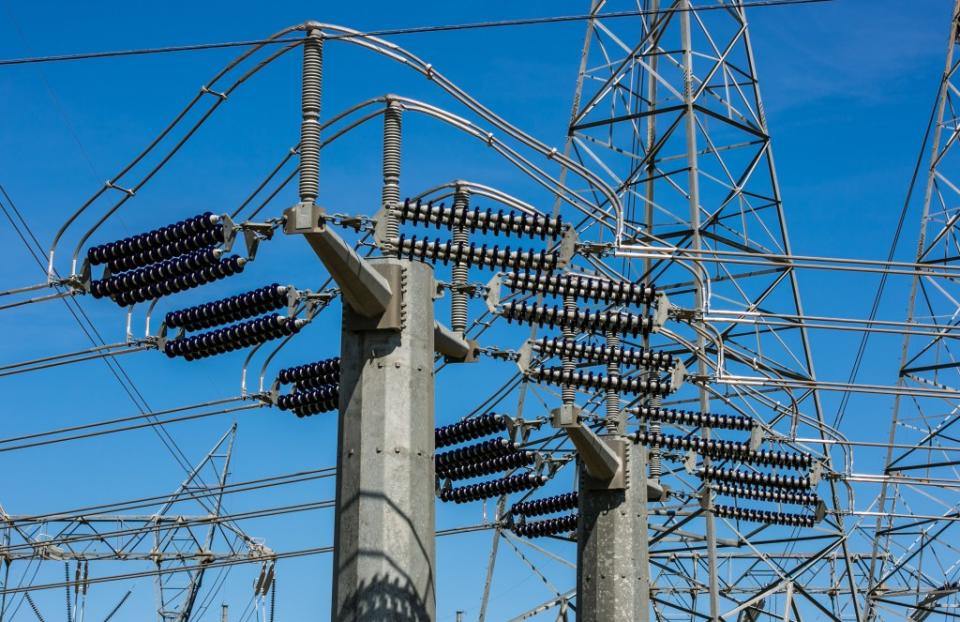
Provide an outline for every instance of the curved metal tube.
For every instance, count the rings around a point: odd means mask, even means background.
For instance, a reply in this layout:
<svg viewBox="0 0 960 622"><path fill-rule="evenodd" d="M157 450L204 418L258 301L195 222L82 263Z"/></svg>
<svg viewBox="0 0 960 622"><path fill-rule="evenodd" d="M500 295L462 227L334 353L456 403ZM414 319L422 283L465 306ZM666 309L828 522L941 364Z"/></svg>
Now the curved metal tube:
<svg viewBox="0 0 960 622"><path fill-rule="evenodd" d="M223 76L252 55L267 45L272 41L299 29L289 28L270 37L263 43L250 48L225 66L200 90L188 104L157 136L149 145L81 206L77 211L68 218L55 235L48 254L48 280L52 280L55 273L53 265L55 251L63 234L82 213L107 190L114 187L128 172L148 155L183 119L209 89L219 81Z"/></svg>
<svg viewBox="0 0 960 622"><path fill-rule="evenodd" d="M128 200L132 197L168 162L219 107L233 91L267 65L301 44L298 42L284 47L262 61L240 77L225 91L218 95L218 99L185 134L161 160L152 170L119 201L110 209L82 236L74 250L72 257L71 276L76 274L77 259L83 246L92 234L114 213Z"/></svg>

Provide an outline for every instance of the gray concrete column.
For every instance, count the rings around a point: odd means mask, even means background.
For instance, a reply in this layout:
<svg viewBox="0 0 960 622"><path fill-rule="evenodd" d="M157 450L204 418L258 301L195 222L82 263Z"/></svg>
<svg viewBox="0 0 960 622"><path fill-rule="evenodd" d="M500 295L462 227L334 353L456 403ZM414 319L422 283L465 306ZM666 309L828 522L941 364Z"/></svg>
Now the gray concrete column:
<svg viewBox="0 0 960 622"><path fill-rule="evenodd" d="M334 567L333 620L431 622L435 617L435 591L434 398L434 357L433 268L420 262L380 258L369 262L394 285L399 282L402 324L401 331L366 330L370 321L345 310L343 324L341 354L340 417Z"/></svg>
<svg viewBox="0 0 960 622"><path fill-rule="evenodd" d="M649 591L648 522L646 476L646 448L641 445L627 442L625 452L626 459L626 488L618 490L592 490L590 479L581 467L579 498L577 597L577 620L581 622L606 622L615 621L647 622L649 618Z"/></svg>

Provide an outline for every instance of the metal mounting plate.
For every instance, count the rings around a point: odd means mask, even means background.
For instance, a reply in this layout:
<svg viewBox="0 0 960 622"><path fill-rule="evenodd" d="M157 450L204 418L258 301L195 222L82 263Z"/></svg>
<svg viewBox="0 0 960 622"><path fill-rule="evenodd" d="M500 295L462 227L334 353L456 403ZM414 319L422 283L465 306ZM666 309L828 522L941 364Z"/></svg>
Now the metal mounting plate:
<svg viewBox="0 0 960 622"><path fill-rule="evenodd" d="M350 305L344 305L344 313L350 316L349 325L355 332L377 330L384 330L401 331L403 319L403 311L402 307L406 292L403 286L403 269L400 265L375 263L372 267L384 277L393 293L383 314L375 317L366 317L357 313L351 309Z"/></svg>
<svg viewBox="0 0 960 622"><path fill-rule="evenodd" d="M580 486L589 490L623 490L629 485L628 476L629 470L627 444L627 440L623 438L614 436L601 436L600 439L617 455L619 462L619 467L613 477L609 479L599 479L592 477L585 468L580 468Z"/></svg>

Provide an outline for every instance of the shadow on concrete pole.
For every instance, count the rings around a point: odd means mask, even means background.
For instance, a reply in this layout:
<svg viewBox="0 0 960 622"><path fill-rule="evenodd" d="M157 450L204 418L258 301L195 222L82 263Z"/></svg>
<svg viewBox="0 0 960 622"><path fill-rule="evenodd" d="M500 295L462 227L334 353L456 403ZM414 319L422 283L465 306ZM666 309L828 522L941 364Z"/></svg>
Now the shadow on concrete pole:
<svg viewBox="0 0 960 622"><path fill-rule="evenodd" d="M398 285L400 331L371 328L371 320L347 309L344 314L341 348L340 419L334 564L333 620L381 620L434 621L435 614L434 373L433 271L423 263L392 259L373 259L368 262L392 283Z"/></svg>

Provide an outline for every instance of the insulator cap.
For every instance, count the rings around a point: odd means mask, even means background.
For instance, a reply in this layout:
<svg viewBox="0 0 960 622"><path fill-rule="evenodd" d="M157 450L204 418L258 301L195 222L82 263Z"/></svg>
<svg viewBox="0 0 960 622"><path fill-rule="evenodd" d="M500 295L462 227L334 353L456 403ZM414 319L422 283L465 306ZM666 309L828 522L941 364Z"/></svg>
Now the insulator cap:
<svg viewBox="0 0 960 622"><path fill-rule="evenodd" d="M815 517L810 515L777 512L773 511L727 506L717 504L712 508L717 517L739 520L798 527L813 527L816 522Z"/></svg>
<svg viewBox="0 0 960 622"><path fill-rule="evenodd" d="M574 491L560 495L534 500L517 503L512 506L511 510L511 514L515 515L530 516L538 516L572 509L578 507L578 493Z"/></svg>
<svg viewBox="0 0 960 622"><path fill-rule="evenodd" d="M278 373L278 381L282 384L287 384L305 381L315 378L335 375L339 378L341 367L339 356L315 362L293 367L281 369Z"/></svg>
<svg viewBox="0 0 960 622"><path fill-rule="evenodd" d="M442 227L447 229L464 228L474 231L490 232L501 234L545 238L550 237L555 239L563 234L564 227L561 217L549 217L537 214L533 215L501 210L497 211L463 208L448 208L443 205L424 204L419 200L412 202L407 198L397 212L401 223L412 223Z"/></svg>
<svg viewBox="0 0 960 622"><path fill-rule="evenodd" d="M541 486L547 481L547 477L531 473L528 473L456 488L443 489L440 493L440 499L444 502L453 501L459 504L531 489Z"/></svg>
<svg viewBox="0 0 960 622"><path fill-rule="evenodd" d="M654 368L665 370L673 366L674 358L670 353L654 351L644 348L624 348L611 346L604 344L592 344L556 338L543 337L531 343L532 350L546 357L566 357L598 363L613 363L637 367Z"/></svg>
<svg viewBox="0 0 960 622"><path fill-rule="evenodd" d="M502 431L507 429L507 416L496 414L485 414L435 429L435 447L440 448L475 439Z"/></svg>
<svg viewBox="0 0 960 622"><path fill-rule="evenodd" d="M446 265L450 262L463 265L494 268L538 270L555 270L559 262L559 254L554 252L513 249L507 246L501 248L497 245L490 247L484 243L481 247L471 243L436 240L432 242L427 238L419 239L415 236L408 238L402 235L392 241L398 257L430 261L434 263L441 261Z"/></svg>
<svg viewBox="0 0 960 622"><path fill-rule="evenodd" d="M671 392L672 388L669 381L656 378L647 378L619 376L607 376L590 372L584 372L573 370L566 370L559 367L547 367L528 370L527 375L532 380L562 386L573 386L581 389L596 390L610 390L624 393L665 396Z"/></svg>
<svg viewBox="0 0 960 622"><path fill-rule="evenodd" d="M557 327L574 329L580 332L597 332L635 335L648 335L655 328L653 318L619 311L594 311L578 308L569 309L558 306L540 305L512 301L503 304L499 312L510 323L515 320L529 324L545 325L551 328Z"/></svg>
<svg viewBox="0 0 960 622"><path fill-rule="evenodd" d="M552 274L521 272L511 272L504 275L503 284L512 290L535 293L543 293L561 297L572 296L583 300L621 305L637 305L653 303L656 297L656 289L653 285L612 280L573 274Z"/></svg>
<svg viewBox="0 0 960 622"><path fill-rule="evenodd" d="M163 349L169 357L181 356L190 361L236 350L297 333L303 325L301 320L278 315L271 315L240 323L212 331L198 334L190 337L183 337L167 341Z"/></svg>
<svg viewBox="0 0 960 622"><path fill-rule="evenodd" d="M204 234L218 226L220 217L210 212L206 212L191 218L137 235L101 245L95 246L88 249L87 256L91 265L97 265L125 258L129 258L148 251L160 249L166 246ZM222 234L220 239L208 244L214 244L222 241Z"/></svg>
<svg viewBox="0 0 960 622"><path fill-rule="evenodd" d="M577 529L578 517L577 513L567 515L546 520L525 522L514 525L512 530L516 535L524 537L545 537L574 531Z"/></svg>
<svg viewBox="0 0 960 622"><path fill-rule="evenodd" d="M726 415L688 411L650 406L641 406L625 410L641 419L658 421L672 425L681 425L695 427L704 427L737 430L751 430L754 423L751 418L739 415Z"/></svg>
<svg viewBox="0 0 960 622"><path fill-rule="evenodd" d="M796 469L809 468L813 462L812 455L769 450L752 450L747 443L695 437L685 437L640 431L633 436L634 442L663 447L673 450L687 451L691 450L699 454L717 459L729 459L747 463L759 464Z"/></svg>

